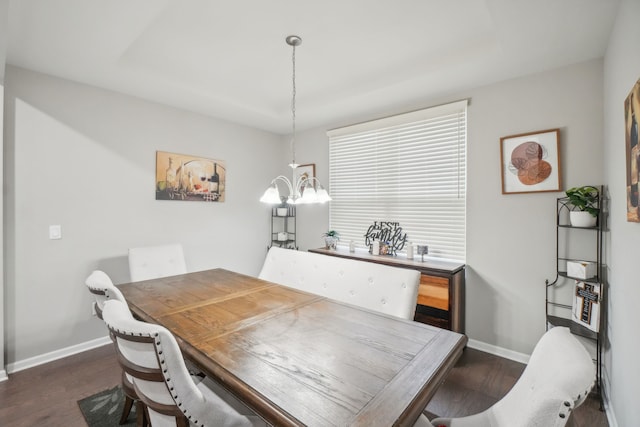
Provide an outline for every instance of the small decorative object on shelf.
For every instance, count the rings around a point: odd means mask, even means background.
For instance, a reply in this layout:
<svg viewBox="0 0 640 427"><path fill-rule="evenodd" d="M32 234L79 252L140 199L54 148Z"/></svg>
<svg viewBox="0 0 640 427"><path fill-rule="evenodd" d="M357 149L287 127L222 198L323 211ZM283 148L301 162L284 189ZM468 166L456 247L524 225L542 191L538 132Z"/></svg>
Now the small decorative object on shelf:
<svg viewBox="0 0 640 427"><path fill-rule="evenodd" d="M572 309L572 320L578 324L583 326L595 332L599 332L600 315L600 284L577 281L576 283Z"/></svg>
<svg viewBox="0 0 640 427"><path fill-rule="evenodd" d="M592 227L596 226L599 211L598 204L599 193L597 188L590 186L584 186L582 187L574 187L565 191L570 205L571 205L570 218L571 225L578 227Z"/></svg>
<svg viewBox="0 0 640 427"><path fill-rule="evenodd" d="M370 251L372 254L373 255L380 255L380 242L378 241L373 241L371 245L371 247Z"/></svg>
<svg viewBox="0 0 640 427"><path fill-rule="evenodd" d="M355 241L351 240L349 244L349 250L351 253L355 252Z"/></svg>
<svg viewBox="0 0 640 427"><path fill-rule="evenodd" d="M390 245L386 242L379 242L379 255L388 255L390 252Z"/></svg>
<svg viewBox="0 0 640 427"><path fill-rule="evenodd" d="M424 262L424 255L428 254L428 246L426 245L417 245L417 254L420 255L421 255L421 261Z"/></svg>
<svg viewBox="0 0 640 427"><path fill-rule="evenodd" d="M597 276L597 272L596 269L597 267L595 262L583 261L567 261L567 276L572 278L579 279L589 279Z"/></svg>
<svg viewBox="0 0 640 427"><path fill-rule="evenodd" d="M414 250L413 243L411 242L407 242L406 249L407 260L413 260L414 258Z"/></svg>
<svg viewBox="0 0 640 427"><path fill-rule="evenodd" d="M381 250L376 253L373 249L373 243L377 241L380 245L379 249L382 249L384 243L388 247L386 255L395 255L398 250L400 250L404 247L407 237L406 233L402 234L402 229L398 222L376 221L369 227L365 235L365 244L371 248L370 250L374 255L378 254L382 255Z"/></svg>
<svg viewBox="0 0 640 427"><path fill-rule="evenodd" d="M328 249L336 249L337 242L339 239L339 233L334 230L330 230L323 234L325 242L325 248Z"/></svg>

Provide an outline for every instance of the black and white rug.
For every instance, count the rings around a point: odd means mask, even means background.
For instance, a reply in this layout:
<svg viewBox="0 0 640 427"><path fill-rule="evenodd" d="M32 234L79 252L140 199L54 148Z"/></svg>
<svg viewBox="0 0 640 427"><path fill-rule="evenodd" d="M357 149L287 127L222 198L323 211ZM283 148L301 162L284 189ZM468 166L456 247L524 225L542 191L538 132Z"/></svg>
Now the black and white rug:
<svg viewBox="0 0 640 427"><path fill-rule="evenodd" d="M106 390L83 399L78 402L81 411L89 427L114 427L119 426L119 420L121 416L124 404L124 395L120 385L111 389ZM135 426L136 415L135 404L129 415L128 420L123 426Z"/></svg>

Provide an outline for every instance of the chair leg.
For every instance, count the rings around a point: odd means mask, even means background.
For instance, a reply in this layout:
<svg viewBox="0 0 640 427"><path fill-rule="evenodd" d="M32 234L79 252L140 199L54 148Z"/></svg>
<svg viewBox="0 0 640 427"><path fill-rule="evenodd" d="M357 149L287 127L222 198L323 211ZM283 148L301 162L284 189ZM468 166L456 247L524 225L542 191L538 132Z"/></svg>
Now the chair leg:
<svg viewBox="0 0 640 427"><path fill-rule="evenodd" d="M125 396L125 401L121 417L119 423L121 425L123 425L127 420L134 402L132 398L126 395Z"/></svg>
<svg viewBox="0 0 640 427"><path fill-rule="evenodd" d="M146 410L146 406L139 400L137 400L136 403L136 427L145 427L150 426L150 424Z"/></svg>

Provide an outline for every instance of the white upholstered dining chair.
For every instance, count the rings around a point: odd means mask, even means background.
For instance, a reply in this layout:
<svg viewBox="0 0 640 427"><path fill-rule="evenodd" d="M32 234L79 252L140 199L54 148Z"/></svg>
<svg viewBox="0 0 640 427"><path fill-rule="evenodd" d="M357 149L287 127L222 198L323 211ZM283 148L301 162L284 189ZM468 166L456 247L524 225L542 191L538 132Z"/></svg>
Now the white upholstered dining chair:
<svg viewBox="0 0 640 427"><path fill-rule="evenodd" d="M128 252L128 257L131 281L134 282L176 275L188 273L187 272L183 249L181 244L169 244L165 245L130 248Z"/></svg>
<svg viewBox="0 0 640 427"><path fill-rule="evenodd" d="M94 270L86 280L85 283L90 292L94 297L94 306L97 316L102 320L102 310L105 302L110 299L114 299L126 303L125 298L118 288L113 283L108 275L102 271L98 270Z"/></svg>
<svg viewBox="0 0 640 427"><path fill-rule="evenodd" d="M103 318L116 340L116 347L121 363L132 377L135 390L146 406L152 427L214 426L218 427L251 426L266 426L265 422L241 402L217 384L206 378L201 381L190 376L176 340L172 334L162 326L138 321L133 317L125 305L118 301L106 301L103 312Z"/></svg>
<svg viewBox="0 0 640 427"><path fill-rule="evenodd" d="M499 401L483 412L463 418L437 418L430 422L435 427L558 427L565 426L572 411L583 403L594 384L596 375L594 363L588 352L576 337L565 327L555 327L546 332L538 342L523 373L511 390Z"/></svg>
<svg viewBox="0 0 640 427"><path fill-rule="evenodd" d="M258 278L367 309L409 320L414 319L421 274L416 270L402 268L356 260L276 247L270 247Z"/></svg>
<svg viewBox="0 0 640 427"><path fill-rule="evenodd" d="M126 302L124 296L115 286L108 275L102 271L96 270L86 279L85 283L90 292L94 297L93 305L98 318L103 319L102 314L105 302L109 300L114 300L122 302L126 306ZM144 405L139 399L133 386L132 379L123 369L122 374L121 383L125 398L125 401L119 424L124 424L128 418L134 403L136 404L136 423L138 427L146 426L147 422L145 414Z"/></svg>

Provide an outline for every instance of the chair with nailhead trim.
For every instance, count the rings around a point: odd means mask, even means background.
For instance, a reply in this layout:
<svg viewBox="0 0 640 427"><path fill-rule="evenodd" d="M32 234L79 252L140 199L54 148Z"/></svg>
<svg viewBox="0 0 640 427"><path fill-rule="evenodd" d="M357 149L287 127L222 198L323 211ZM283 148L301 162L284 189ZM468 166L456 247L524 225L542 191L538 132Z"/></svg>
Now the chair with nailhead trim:
<svg viewBox="0 0 640 427"><path fill-rule="evenodd" d="M583 403L594 384L596 376L595 367L591 357L581 342L565 327L555 327L546 332L538 342L523 373L511 390L499 401L484 412L463 418L437 418L430 422L435 427L525 427L532 426L561 427L566 425L572 410Z"/></svg>
<svg viewBox="0 0 640 427"><path fill-rule="evenodd" d="M187 273L183 249L181 244L167 244L167 245L143 247L130 248L128 252L128 257L131 281L134 282L159 278L183 274Z"/></svg>
<svg viewBox="0 0 640 427"><path fill-rule="evenodd" d="M215 382L207 378L203 380L190 376L175 337L163 326L137 321L121 301L107 301L104 306L103 315L104 320L116 339L116 347L121 363L133 378L134 387L140 398L145 404L152 427L214 426L218 427L255 426L266 426L265 422L240 401Z"/></svg>
<svg viewBox="0 0 640 427"><path fill-rule="evenodd" d="M126 304L125 298L120 291L116 288L107 274L102 271L96 270L86 279L85 283L90 292L94 297L94 307L97 317L103 320L102 312L105 302L109 300L115 300L120 301ZM147 425L147 421L145 415L144 405L139 399L134 389L131 377L123 370L121 382L125 398L123 409L119 423L121 425L127 421L134 403L136 404L136 426L143 427ZM112 340L115 338L111 336Z"/></svg>

